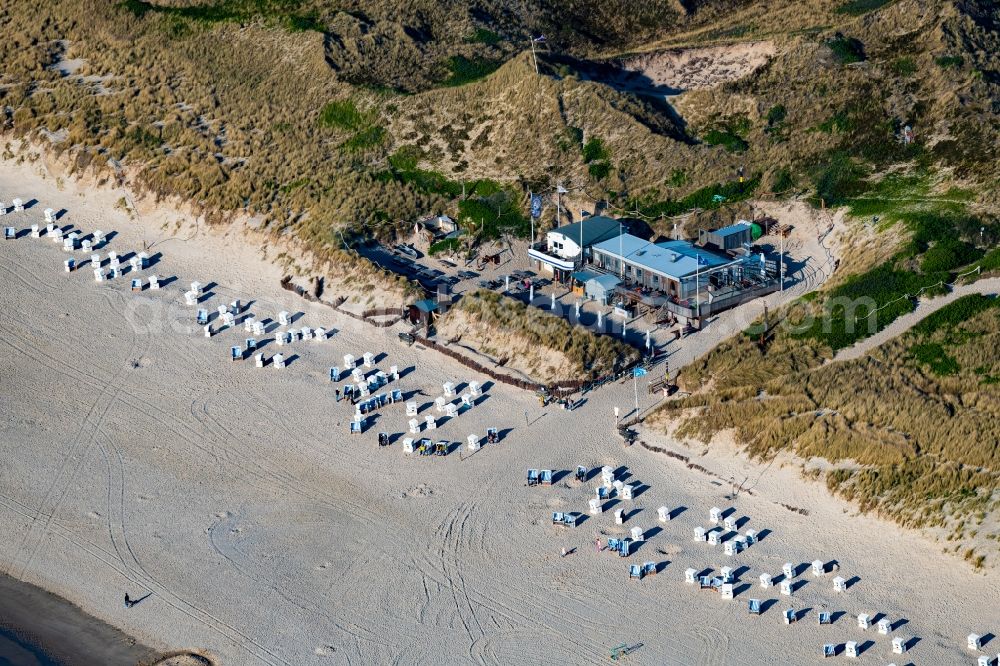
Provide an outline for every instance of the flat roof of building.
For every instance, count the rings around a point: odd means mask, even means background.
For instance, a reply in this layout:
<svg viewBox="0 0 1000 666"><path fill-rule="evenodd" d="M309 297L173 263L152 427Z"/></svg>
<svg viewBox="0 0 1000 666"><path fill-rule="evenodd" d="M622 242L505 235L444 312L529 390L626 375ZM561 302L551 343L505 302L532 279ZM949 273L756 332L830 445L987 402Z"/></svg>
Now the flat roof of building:
<svg viewBox="0 0 1000 666"><path fill-rule="evenodd" d="M729 258L693 245L689 241L677 240L658 243L653 243L628 234L623 234L620 238L616 237L595 245L594 249L619 258L623 257L627 263L672 278L678 279L694 274L699 270L707 270L736 262Z"/></svg>
<svg viewBox="0 0 1000 666"><path fill-rule="evenodd" d="M751 229L750 223L746 221L741 220L735 223L711 232L711 233L724 237L738 233L742 233Z"/></svg>

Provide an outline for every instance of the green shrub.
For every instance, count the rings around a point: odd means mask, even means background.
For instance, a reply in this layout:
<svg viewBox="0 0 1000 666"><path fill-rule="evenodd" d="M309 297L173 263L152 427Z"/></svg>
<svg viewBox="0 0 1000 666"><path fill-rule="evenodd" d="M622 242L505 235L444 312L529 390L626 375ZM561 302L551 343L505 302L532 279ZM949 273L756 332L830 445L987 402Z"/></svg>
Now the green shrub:
<svg viewBox="0 0 1000 666"><path fill-rule="evenodd" d="M730 152L738 153L746 150L750 146L743 138L727 130L711 129L702 136L704 142L710 145L720 145Z"/></svg>
<svg viewBox="0 0 1000 666"><path fill-rule="evenodd" d="M890 69L899 76L907 77L913 75L917 70L917 66L913 58L909 57L900 57L891 62Z"/></svg>
<svg viewBox="0 0 1000 666"><path fill-rule="evenodd" d="M458 250L461 246L461 240L457 237L450 238L446 238L432 243L429 248L428 253L432 256L445 252L452 252Z"/></svg>
<svg viewBox="0 0 1000 666"><path fill-rule="evenodd" d="M862 61L866 59L863 43L857 39L852 37L847 37L838 32L832 39L825 41L826 45L830 48L836 60L842 64L848 64Z"/></svg>
<svg viewBox="0 0 1000 666"><path fill-rule="evenodd" d="M602 180L610 174L612 166L607 162L595 162L588 165L588 172L592 178L598 181Z"/></svg>
<svg viewBox="0 0 1000 666"><path fill-rule="evenodd" d="M478 57L470 59L463 56L452 56L448 61L447 66L450 72L449 76L442 82L444 86L452 87L464 85L486 77L497 69L501 63L487 59Z"/></svg>
<svg viewBox="0 0 1000 666"><path fill-rule="evenodd" d="M387 133L385 129L377 126L372 126L361 130L341 145L342 149L348 152L353 152L362 151L382 145L386 139Z"/></svg>
<svg viewBox="0 0 1000 666"><path fill-rule="evenodd" d="M970 263L981 256L982 252L971 245L956 239L939 240L924 253L921 262L921 270L926 273L950 271Z"/></svg>
<svg viewBox="0 0 1000 666"><path fill-rule="evenodd" d="M891 2L893 0L852 0L836 8L838 13L853 15L855 16L864 14L879 8Z"/></svg>
<svg viewBox="0 0 1000 666"><path fill-rule="evenodd" d="M775 125L782 122L786 119L787 115L786 107L782 104L779 104L771 107L766 114L766 120L769 125Z"/></svg>
<svg viewBox="0 0 1000 666"><path fill-rule="evenodd" d="M324 28L313 12L303 10L301 0L222 0L218 2L195 5L179 6L168 6L141 0L123 0L118 5L138 18L143 18L148 14L155 14L205 23L244 22L255 20L263 20L285 28L290 31L302 31L309 30L322 32ZM170 29L176 32L177 28L174 24Z"/></svg>
<svg viewBox="0 0 1000 666"><path fill-rule="evenodd" d="M603 142L599 137L592 137L582 146L582 155L585 163L589 163L597 161L607 161L610 157L609 153Z"/></svg>
<svg viewBox="0 0 1000 666"><path fill-rule="evenodd" d="M501 36L494 32L484 28L478 28L469 36L464 40L468 43L476 43L488 45L495 45L501 41Z"/></svg>
<svg viewBox="0 0 1000 666"><path fill-rule="evenodd" d="M772 175L771 182L771 191L779 193L789 191L795 187L795 180L790 169L786 167L778 168Z"/></svg>
<svg viewBox="0 0 1000 666"><path fill-rule="evenodd" d="M826 162L816 165L812 170L812 177L815 189L815 197L823 200L827 206L835 206L845 204L848 198L856 196L865 191L866 186L863 180L866 170L858 164L847 154L843 152L836 152L831 154Z"/></svg>
<svg viewBox="0 0 1000 666"><path fill-rule="evenodd" d="M931 371L936 375L942 376L958 374L960 368L958 362L952 357L947 354L942 345L931 342L914 345L910 349L910 353L917 362L930 367Z"/></svg>
<svg viewBox="0 0 1000 666"><path fill-rule="evenodd" d="M369 121L368 116L360 111L351 99L332 101L324 106L319 115L318 124L323 127L357 131L363 128Z"/></svg>
<svg viewBox="0 0 1000 666"><path fill-rule="evenodd" d="M940 67L944 69L949 69L953 68L956 69L961 68L964 63L964 59L962 56L944 55L935 58L935 63Z"/></svg>

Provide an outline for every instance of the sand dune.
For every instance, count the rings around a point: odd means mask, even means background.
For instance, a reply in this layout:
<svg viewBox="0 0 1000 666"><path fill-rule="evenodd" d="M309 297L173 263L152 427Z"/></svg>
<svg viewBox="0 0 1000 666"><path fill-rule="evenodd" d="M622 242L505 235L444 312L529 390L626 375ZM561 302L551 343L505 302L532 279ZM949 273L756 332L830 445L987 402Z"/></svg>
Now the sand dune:
<svg viewBox="0 0 1000 666"><path fill-rule="evenodd" d="M398 442L379 450L375 432L403 433L406 421L402 405L384 407L367 434L347 435L352 407L334 402L326 371L347 353L375 352L405 371L398 384L428 409L444 381L482 380L445 357L399 343L393 330L375 330L280 290L280 272L232 230L156 244L163 257L148 271L178 279L160 292L131 293L126 278L97 284L90 270L62 272L63 251L48 239L21 238L0 244L0 457L0 564L13 575L47 588L157 649L202 648L225 664L472 663L505 664L606 663L613 645L634 646L628 664L802 664L819 662L822 643L869 642L862 661L934 664L971 663L964 636L1000 632L1000 584L995 573L977 574L916 534L855 512L789 467L751 465L730 449L693 454L676 443L642 432L647 445L683 452L710 474L641 446L625 449L614 431L613 406L632 407L632 381L604 388L573 412L540 408L533 395L491 384L480 403L431 434L455 442L493 426L505 433L501 444L439 457L406 456ZM0 165L0 198L37 198L38 205L3 222L24 228L47 207L69 211L61 223L118 232L110 246L123 253L172 234L188 237L186 216L166 208L143 210L141 224L114 207L120 193L39 176L36 166ZM259 318L301 310L303 324L337 330L327 342L299 341L281 351L298 356L284 371L228 361L228 348L245 338L242 329L204 339L180 293L191 280L216 283L209 306L241 298ZM551 526L551 511L586 511L597 478L581 484L568 475L549 487L526 487L526 468L573 470L577 465L618 467L645 490L629 503L625 525L615 525L611 512L586 518L575 530ZM707 526L709 507L731 508L767 537L736 557L691 538L694 526ZM831 578L802 574L804 585L788 598L756 584L759 573L779 574L785 561L801 564L817 559L839 562L841 576L860 579L846 593L834 593ZM738 567L738 597L730 602L684 583L684 570ZM900 626L893 634L918 637L910 655L891 655L890 637L858 629L853 615L884 613ZM596 550L594 539L625 535L636 524L650 537L627 559ZM628 564L653 561L663 570L639 582L627 579ZM746 614L750 597L777 600L758 618ZM787 606L809 613L797 626L785 626L780 615ZM125 591L153 596L127 611L120 602ZM684 508L671 523L657 523L656 507ZM831 626L817 626L818 610L845 613ZM730 477L748 482L738 498L728 499Z"/></svg>

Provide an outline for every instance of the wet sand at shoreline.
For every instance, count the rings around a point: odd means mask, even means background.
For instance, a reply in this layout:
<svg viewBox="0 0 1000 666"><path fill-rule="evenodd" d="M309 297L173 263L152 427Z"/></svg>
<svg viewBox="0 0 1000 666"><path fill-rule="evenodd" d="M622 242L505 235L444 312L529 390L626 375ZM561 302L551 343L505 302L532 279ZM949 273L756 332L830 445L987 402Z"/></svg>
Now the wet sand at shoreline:
<svg viewBox="0 0 1000 666"><path fill-rule="evenodd" d="M134 666L139 663L152 661L157 655L155 651L138 643L110 625L89 615L64 599L33 585L0 574L0 663L6 658L17 664L36 664L42 666Z"/></svg>

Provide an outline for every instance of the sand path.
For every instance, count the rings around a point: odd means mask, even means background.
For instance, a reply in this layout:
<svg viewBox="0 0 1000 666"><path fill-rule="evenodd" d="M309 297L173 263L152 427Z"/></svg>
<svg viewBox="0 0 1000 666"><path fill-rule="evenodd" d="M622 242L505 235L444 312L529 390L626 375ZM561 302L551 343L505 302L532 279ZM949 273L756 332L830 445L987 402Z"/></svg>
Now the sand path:
<svg viewBox="0 0 1000 666"><path fill-rule="evenodd" d="M986 278L972 283L957 285L946 295L933 298L921 299L913 311L897 318L887 327L850 347L841 350L833 357L832 362L858 359L877 347L904 333L932 313L964 296L972 294L995 295L1000 291L1000 278Z"/></svg>
<svg viewBox="0 0 1000 666"><path fill-rule="evenodd" d="M3 569L61 595L157 649L205 648L226 664L606 664L612 645L641 645L628 659L635 664L819 663L822 643L864 642L866 661L891 662L889 637L857 629L852 613L884 613L898 625L897 634L917 637L909 662L935 664L967 662L966 634L1000 634L1000 580L994 571L978 574L931 542L830 499L822 485L801 481L795 466L758 466L723 448L694 454L661 437L643 433L649 444L683 451L711 475L639 446L624 449L614 430L612 407L633 402L632 380L602 388L574 412L540 408L532 395L490 384L481 403L442 425L432 436L457 442L492 425L505 432L501 445L435 459L406 456L398 442L379 450L375 432L403 433L406 421L402 405L383 408L374 427L362 436L347 435L351 407L334 402L326 371L346 353L385 353L378 366L400 365L400 385L428 411L443 382L477 380L444 356L398 343L393 330L376 330L294 297L277 286L281 272L231 229L162 244L156 274L178 278L161 292L131 293L125 279L95 284L90 271L62 272L63 251L48 239L21 238L0 247L0 549ZM46 206L69 211L62 223L119 232L111 244L121 252L138 249L143 238L190 234L181 214L166 208L144 211L142 228L113 206L120 193L40 177L35 166L0 164L0 198L38 198L39 205L4 222L24 229ZM297 342L284 350L298 357L283 371L228 361L228 348L244 338L243 329L204 339L180 293L191 280L216 283L209 306L240 297L261 318L286 310L302 313L301 324L336 329L326 342ZM620 467L640 488L636 500L607 507L628 509L624 525L615 525L611 512L586 518L575 531L551 526L551 511L585 511L596 482L560 477L552 487L526 487L526 468L574 469L577 465ZM695 526L707 526L709 506L730 507L767 538L735 558L690 537ZM860 579L847 593L834 593L830 579L806 576L791 598L755 585L760 572L777 574L786 560L801 565L817 558L839 561L842 576ZM685 585L683 571L724 566L739 571L736 602ZM628 560L595 551L594 539L621 536L637 524L649 537ZM627 578L628 564L655 561L660 573L638 583ZM809 614L803 622L787 628L779 612L789 606ZM813 613L820 609L845 613L831 626L817 626ZM771 600L761 618L746 614L749 597ZM748 492L727 500L729 478L747 479ZM130 610L122 609L123 592L153 596ZM658 525L655 509L663 504L678 511L674 521ZM652 401L640 390L641 408Z"/></svg>

